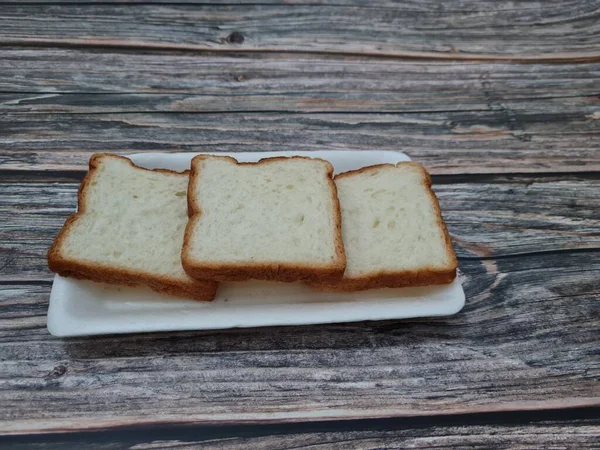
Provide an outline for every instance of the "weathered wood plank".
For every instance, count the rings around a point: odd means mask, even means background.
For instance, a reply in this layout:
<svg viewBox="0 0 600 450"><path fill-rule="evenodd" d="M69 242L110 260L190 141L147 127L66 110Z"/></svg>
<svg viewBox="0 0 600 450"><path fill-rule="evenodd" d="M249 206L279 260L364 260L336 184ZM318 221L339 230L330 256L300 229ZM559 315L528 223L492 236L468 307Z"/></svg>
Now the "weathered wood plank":
<svg viewBox="0 0 600 450"><path fill-rule="evenodd" d="M600 169L600 156L597 137L600 133L600 113L594 103L583 99L561 102L555 100L526 103L498 102L491 111L379 114L294 114L278 113L246 114L238 113L224 114L147 113L117 114L42 114L8 113L0 115L0 167L7 170L84 169L92 152L105 151L129 152L152 151L247 151L359 149L364 150L403 150L417 161L423 163L435 174L448 173L548 172L591 171Z"/></svg>
<svg viewBox="0 0 600 450"><path fill-rule="evenodd" d="M312 0L308 2L300 2L296 0L246 0L237 1L233 0L58 0L4 0L4 4L18 4L27 3L42 4L46 3L73 4L93 4L97 3L118 5L153 4L159 5L164 4L215 5L230 6L236 6L242 4L259 5L275 5L282 6L300 3L308 3L313 6L327 5L333 7L340 7L355 6L360 7L369 6L396 8L400 10L421 11L454 12L472 13L485 9L489 11L539 9L544 7L563 6L568 3L563 0L522 0L518 2L501 0L451 0L440 3L433 0L352 0ZM571 6L577 6L581 1L570 1Z"/></svg>
<svg viewBox="0 0 600 450"><path fill-rule="evenodd" d="M491 260L461 261L468 303L458 316L434 320L392 321L298 327L82 338L63 340L50 337L45 328L44 310L50 286L5 285L0 302L0 396L3 406L0 412L0 430L14 432L105 427L116 425L177 422L224 423L229 421L294 420L469 413L506 410L529 410L600 404L600 368L599 349L600 294L598 290L600 251L537 255Z"/></svg>
<svg viewBox="0 0 600 450"><path fill-rule="evenodd" d="M135 449L153 449L174 448L178 450L203 448L235 450L296 449L300 448L321 449L339 449L358 448L362 449L449 448L487 449L492 448L526 449L539 448L568 448L587 449L598 448L597 443L600 432L600 421L596 419L580 420L565 419L561 421L548 421L544 423L467 425L459 424L440 424L428 427L403 427L401 423L394 427L390 421L384 421L373 429L361 429L362 421L347 421L303 427L285 424L278 427L260 425L254 428L242 427L233 430L218 428L178 427L170 430L141 428L124 431L112 429L89 433L73 433L34 435L26 437L6 437L5 441L13 450L58 449L81 447L100 449L128 448ZM227 430L235 434L227 435ZM336 429L337 424L342 430Z"/></svg>
<svg viewBox="0 0 600 450"><path fill-rule="evenodd" d="M236 111L374 111L432 111L491 110L500 102L561 97L591 97L583 101L593 105L600 90L600 64L531 65L527 64L434 62L314 55L290 55L268 54L227 56L211 54L131 53L109 53L72 49L21 49L4 49L0 61L0 107L1 112L125 112L164 111L187 112Z"/></svg>
<svg viewBox="0 0 600 450"><path fill-rule="evenodd" d="M454 0L445 3L379 0L375 3L288 5L268 0L262 4L149 5L6 5L0 9L0 46L21 44L122 47L120 52L98 53L90 49L0 49L0 176L9 175L13 181L0 184L0 432L82 429L127 424L197 421L205 424L249 420L301 420L447 414L600 405L599 323L600 207L598 136L600 132L599 86L600 11L597 2L502 2ZM15 182L14 173L57 168L68 178L82 173L91 151L278 150L285 148L403 149L437 174L503 172L588 172L559 179L544 177L453 177L457 183L436 186L461 262L469 304L458 317L429 321L384 322L201 333L181 333L61 340L49 337L44 324L51 277L43 260L51 240L75 204L76 183ZM166 443L178 447L249 448L358 445L364 448L450 446L573 446L592 449L600 432L598 421L560 424L436 427L425 430L388 430L241 436L204 442L183 439ZM511 59L503 64L450 64L351 56L357 53L442 59ZM597 61L586 65L523 65L513 61ZM126 49L146 47L171 51L136 55ZM166 444L151 438L130 444L151 448ZM310 114L250 114L246 111L306 112ZM182 114L232 111L243 114Z"/></svg>
<svg viewBox="0 0 600 450"><path fill-rule="evenodd" d="M1 43L8 45L22 44L53 45L59 44L229 51L286 51L358 53L446 58L495 58L545 60L594 60L599 58L600 28L598 3L594 1L535 3L498 2L468 3L468 10L464 10L461 1L457 0L443 9L431 2L415 7L415 2L395 4L391 7L371 7L316 5L171 5L109 5L4 5L0 15Z"/></svg>
<svg viewBox="0 0 600 450"><path fill-rule="evenodd" d="M496 177L485 182L434 185L459 257L491 257L540 252L552 252L576 249L600 249L600 179L582 179L573 176L561 179ZM58 231L68 216L76 209L78 183L52 183L29 182L0 184L0 250L0 281L23 280L50 280L51 276L46 266L45 255Z"/></svg>
<svg viewBox="0 0 600 450"><path fill-rule="evenodd" d="M395 449L467 448L472 449L509 448L516 450L536 448L568 448L589 449L598 448L597 444L600 433L600 426L596 420L590 424L570 423L553 423L541 426L467 426L437 427L422 429L400 429L380 431L360 431L315 433L299 433L291 435L274 435L270 436L225 438L212 441L171 441L178 450L191 449L197 444L207 449L216 449L240 450L251 448L258 450L273 449L295 449L305 447L313 449L332 449L341 450L351 448L359 448L364 450ZM167 443L159 442L147 443L147 449L161 448Z"/></svg>
<svg viewBox="0 0 600 450"><path fill-rule="evenodd" d="M3 401L5 431L105 426L150 421L197 420L202 422L255 419L313 419L319 417L351 417L423 414L600 404L598 344L600 252L531 255L505 259L461 261L469 303L461 316L435 321L386 322L277 329L275 334L260 329L205 333L186 333L62 340L49 338L44 325L50 278L42 259L53 235L75 204L76 183L44 184L2 184L0 242L7 242L1 265L3 288L0 297L0 395ZM537 179L497 177L496 183L448 184L435 186L455 241L462 232L466 239L457 241L460 255L489 257L501 243L510 252L592 248L590 242L598 243L598 180L572 178L547 182ZM43 279L45 283L21 284L26 280ZM44 421L40 421L35 411L44 411Z"/></svg>

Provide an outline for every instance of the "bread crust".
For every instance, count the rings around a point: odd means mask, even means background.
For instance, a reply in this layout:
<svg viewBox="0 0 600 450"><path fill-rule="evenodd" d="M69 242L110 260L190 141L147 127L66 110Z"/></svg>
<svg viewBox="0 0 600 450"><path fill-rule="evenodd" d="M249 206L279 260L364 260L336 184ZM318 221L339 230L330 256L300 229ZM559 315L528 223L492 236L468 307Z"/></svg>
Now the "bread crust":
<svg viewBox="0 0 600 450"><path fill-rule="evenodd" d="M78 192L78 211L68 218L49 250L47 258L50 270L62 276L120 285L135 286L141 286L145 285L158 292L170 295L179 296L205 301L212 301L216 294L218 283L211 281L203 281L191 280L187 282L165 276L158 276L141 271L135 271L124 269L118 269L100 264L67 259L61 253L62 244L75 222L86 213L87 203L87 189L94 178L103 158L108 157L122 159L136 169L163 173L167 174L186 175L189 171L181 172L165 169L146 169L136 166L129 158L107 153L101 153L91 156L89 163L89 171L83 179Z"/></svg>
<svg viewBox="0 0 600 450"><path fill-rule="evenodd" d="M328 161L318 158L312 158L297 156L264 158L256 162L239 162L234 158L228 156L198 155L192 159L190 179L188 187L188 214L190 218L185 231L182 252L182 264L186 272L192 277L198 279L209 279L219 281L243 281L251 279L270 280L287 282L300 281L319 283L334 282L342 278L346 265L346 260L341 231L341 211L335 183L332 177L334 170L332 165ZM236 262L215 264L195 262L189 255L190 245L193 230L202 215L201 207L194 198L194 194L200 173L197 162L211 158L225 159L237 165L261 165L283 160L297 159L318 160L327 163L327 177L331 192L334 210L335 244L336 260L326 265L309 265L286 263L257 263L253 264Z"/></svg>
<svg viewBox="0 0 600 450"><path fill-rule="evenodd" d="M423 185L426 189L436 213L436 221L444 236L446 250L451 257L451 261L446 268L435 268L431 267L420 270L390 271L379 271L356 277L344 277L337 283L310 283L315 288L322 291L343 292L348 292L382 288L395 288L447 284L455 280L458 263L446 225L443 219L437 198L432 188L431 177L422 165L412 162L401 162L397 164L385 164L370 166L359 169L338 174L334 180L362 173L376 171L383 168L398 167L403 165L415 167L421 172Z"/></svg>

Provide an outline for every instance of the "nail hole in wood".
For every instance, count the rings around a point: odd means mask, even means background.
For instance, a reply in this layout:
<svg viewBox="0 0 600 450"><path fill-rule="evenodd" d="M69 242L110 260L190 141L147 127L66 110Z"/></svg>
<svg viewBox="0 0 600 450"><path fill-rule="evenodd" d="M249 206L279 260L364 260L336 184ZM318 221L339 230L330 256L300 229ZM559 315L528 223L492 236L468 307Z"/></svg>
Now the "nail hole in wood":
<svg viewBox="0 0 600 450"><path fill-rule="evenodd" d="M227 42L235 44L241 44L243 43L245 39L242 33L236 31L236 32L231 33L227 38Z"/></svg>

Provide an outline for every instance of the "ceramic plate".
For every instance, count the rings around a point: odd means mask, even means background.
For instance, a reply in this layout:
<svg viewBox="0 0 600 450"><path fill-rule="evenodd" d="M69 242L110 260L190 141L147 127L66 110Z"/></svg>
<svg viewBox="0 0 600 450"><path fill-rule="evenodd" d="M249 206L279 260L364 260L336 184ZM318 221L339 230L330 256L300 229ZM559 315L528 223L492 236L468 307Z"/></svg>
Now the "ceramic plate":
<svg viewBox="0 0 600 450"><path fill-rule="evenodd" d="M112 286L56 276L53 283L48 314L48 330L55 336L73 336L182 330L198 330L248 327L315 324L370 320L396 319L453 315L461 310L465 303L465 297L459 277L450 285L413 288L371 290L354 293L325 293L315 291L300 283L281 283L256 281L235 283L221 283L214 302L200 302L161 295L148 289ZM322 151L318 152L281 152L219 153L235 157L241 162L255 161L266 157L299 155L322 158L331 161L337 173L376 164L401 162L410 159L402 153L389 151ZM182 171L188 168L194 153L156 154L127 155L138 165L148 168L165 168Z"/></svg>

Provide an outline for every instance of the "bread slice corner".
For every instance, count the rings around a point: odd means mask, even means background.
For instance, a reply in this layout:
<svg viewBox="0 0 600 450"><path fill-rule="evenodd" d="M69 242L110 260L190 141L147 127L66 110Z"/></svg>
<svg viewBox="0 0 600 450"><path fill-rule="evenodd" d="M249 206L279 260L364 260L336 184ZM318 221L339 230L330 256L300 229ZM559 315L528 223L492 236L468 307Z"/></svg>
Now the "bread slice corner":
<svg viewBox="0 0 600 450"><path fill-rule="evenodd" d="M186 191L189 176L187 172L181 173L163 169L148 170L137 166L128 158L106 153L92 155L89 162L89 171L82 182L78 194L78 211L68 218L48 252L48 263L50 270L62 276L120 285L137 286L145 285L156 291L170 295L209 301L214 299L218 285L215 281L200 281L190 277L183 271L179 257L182 244L184 228L187 222L186 205Z"/></svg>
<svg viewBox="0 0 600 450"><path fill-rule="evenodd" d="M182 254L183 267L190 276L200 279L208 278L220 281L242 281L250 279L272 280L285 282L302 281L320 282L338 280L343 274L346 262L341 235L341 217L335 184L332 178L333 168L328 161L303 157L285 157L265 158L255 163L240 163L232 157L198 155L192 161L188 198L190 220L186 229Z"/></svg>
<svg viewBox="0 0 600 450"><path fill-rule="evenodd" d="M388 164L372 166L340 174L335 177L342 213L342 231L347 260L347 266L343 278L333 283L311 284L319 290L347 292L379 288L392 288L452 283L455 277L458 264L446 226L443 219L437 198L431 187L431 179L424 167L414 162L401 162L396 165Z"/></svg>

